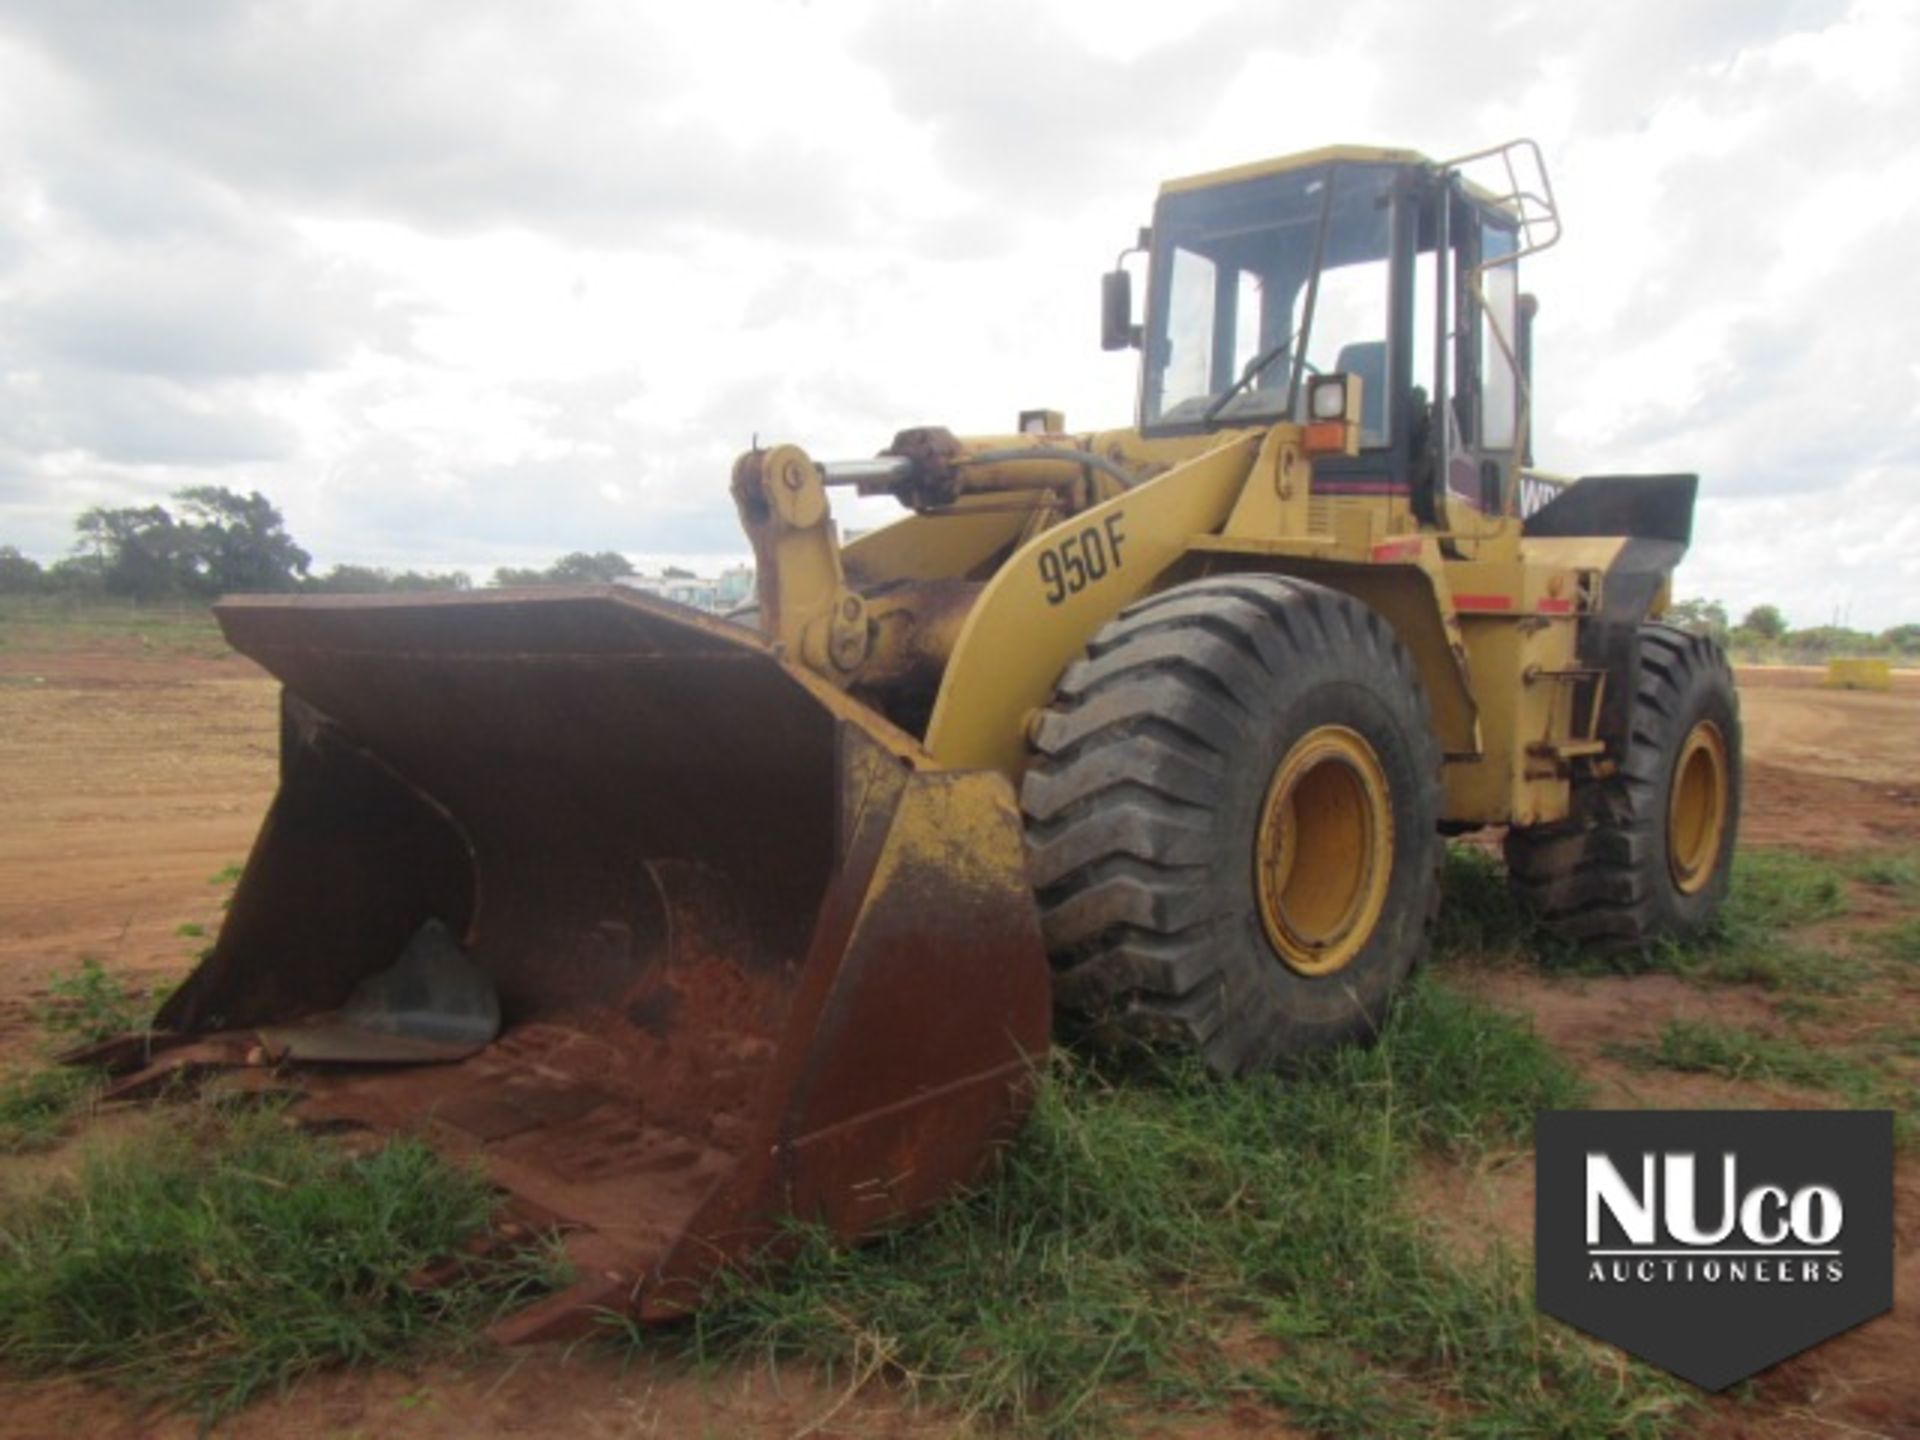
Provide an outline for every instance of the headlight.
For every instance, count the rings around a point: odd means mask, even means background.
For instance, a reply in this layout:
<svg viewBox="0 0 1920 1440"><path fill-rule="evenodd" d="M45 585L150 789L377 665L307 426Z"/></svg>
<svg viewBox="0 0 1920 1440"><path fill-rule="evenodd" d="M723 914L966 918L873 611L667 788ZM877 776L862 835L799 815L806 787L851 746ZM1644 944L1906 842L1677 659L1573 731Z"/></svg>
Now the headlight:
<svg viewBox="0 0 1920 1440"><path fill-rule="evenodd" d="M1342 373L1314 377L1309 390L1309 414L1311 419L1319 421L1345 420L1347 413L1347 376Z"/></svg>

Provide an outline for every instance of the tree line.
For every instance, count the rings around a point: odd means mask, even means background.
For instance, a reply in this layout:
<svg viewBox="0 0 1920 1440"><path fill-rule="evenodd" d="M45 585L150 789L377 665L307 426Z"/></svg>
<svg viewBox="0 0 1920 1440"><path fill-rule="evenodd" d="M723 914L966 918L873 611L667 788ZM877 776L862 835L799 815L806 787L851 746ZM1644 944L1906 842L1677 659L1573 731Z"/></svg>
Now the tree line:
<svg viewBox="0 0 1920 1440"><path fill-rule="evenodd" d="M1731 623L1727 606L1716 600L1692 599L1672 604L1665 617L1669 622L1715 639L1737 658L1748 661L1814 662L1835 656L1884 656L1890 658L1920 657L1920 623L1905 623L1877 633L1836 625L1792 629L1779 607L1765 603L1751 607L1737 624Z"/></svg>
<svg viewBox="0 0 1920 1440"><path fill-rule="evenodd" d="M70 555L45 567L13 546L0 545L0 593L113 596L137 600L204 599L241 592L373 593L468 590L473 582L464 571L401 570L339 563L323 573L312 573L312 556L291 537L279 508L258 491L241 494L218 486L194 486L174 492L172 506L90 507L75 520L76 539ZM1692 598L1669 607L1669 621L1713 637L1741 659L1817 661L1833 655L1881 655L1897 658L1920 657L1920 624L1908 623L1877 633L1831 625L1794 630L1776 605L1755 605L1734 625L1724 603ZM544 568L498 567L487 583L492 586L611 583L637 574L632 562L615 551L569 553ZM693 578L690 572L668 567L665 578Z"/></svg>
<svg viewBox="0 0 1920 1440"><path fill-rule="evenodd" d="M0 593L119 597L141 601L210 599L230 593L378 593L468 590L473 582L465 572L402 569L339 563L323 573L312 572L312 555L291 537L279 508L257 490L243 495L223 487L197 485L174 492L171 506L90 507L75 520L76 540L69 555L44 567L12 545L0 545ZM499 567L488 582L492 586L610 583L637 573L624 555L574 552L543 568ZM669 569L669 578L691 574Z"/></svg>

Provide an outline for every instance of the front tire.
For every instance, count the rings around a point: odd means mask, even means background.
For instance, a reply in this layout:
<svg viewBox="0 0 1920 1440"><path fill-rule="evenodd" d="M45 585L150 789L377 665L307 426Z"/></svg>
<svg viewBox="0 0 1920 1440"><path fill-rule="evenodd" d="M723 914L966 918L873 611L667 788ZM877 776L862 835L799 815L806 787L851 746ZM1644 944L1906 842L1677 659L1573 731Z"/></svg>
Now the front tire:
<svg viewBox="0 0 1920 1440"><path fill-rule="evenodd" d="M1414 662L1383 619L1352 597L1303 580L1242 574L1184 584L1137 603L1103 628L1065 676L1035 731L1036 753L1021 786L1032 868L1054 970L1056 1006L1071 1026L1110 1046L1143 1042L1193 1050L1221 1075L1273 1067L1301 1053L1377 1033L1395 990L1424 952L1438 893L1440 756Z"/></svg>
<svg viewBox="0 0 1920 1440"><path fill-rule="evenodd" d="M1562 824L1509 831L1505 853L1514 890L1552 932L1565 940L1627 950L1694 937L1711 925L1726 897L1738 827L1741 792L1741 727L1733 675L1721 648L1709 639L1663 624L1649 623L1640 630L1640 678L1629 716L1629 734L1617 770L1605 779L1575 786L1571 816Z"/></svg>

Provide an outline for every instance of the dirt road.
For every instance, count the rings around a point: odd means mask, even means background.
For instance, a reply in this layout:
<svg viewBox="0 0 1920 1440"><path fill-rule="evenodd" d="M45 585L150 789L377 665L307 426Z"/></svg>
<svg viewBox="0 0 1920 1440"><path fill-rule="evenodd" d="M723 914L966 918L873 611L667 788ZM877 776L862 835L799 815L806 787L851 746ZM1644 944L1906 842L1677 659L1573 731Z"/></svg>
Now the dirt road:
<svg viewBox="0 0 1920 1440"><path fill-rule="evenodd" d="M1740 671L1747 771L1745 840L1749 843L1788 845L1830 855L1877 845L1911 843L1920 832L1920 672L1898 672L1892 693L1826 689L1818 669L1763 667Z"/></svg>

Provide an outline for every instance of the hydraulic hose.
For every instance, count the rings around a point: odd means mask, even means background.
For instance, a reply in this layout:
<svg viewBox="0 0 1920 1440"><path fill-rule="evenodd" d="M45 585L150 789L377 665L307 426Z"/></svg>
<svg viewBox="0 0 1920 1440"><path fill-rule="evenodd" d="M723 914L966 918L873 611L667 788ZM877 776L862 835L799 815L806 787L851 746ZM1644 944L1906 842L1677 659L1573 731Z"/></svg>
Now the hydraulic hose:
<svg viewBox="0 0 1920 1440"><path fill-rule="evenodd" d="M1032 446L980 452L955 457L951 463L956 466L1029 461L1053 461L1095 469L1112 478L1125 489L1131 489L1137 482L1136 478L1118 463L1089 451L1071 450L1053 446Z"/></svg>

